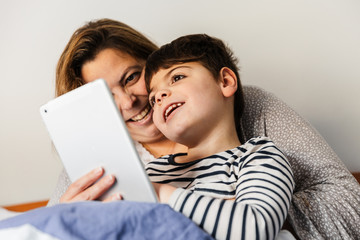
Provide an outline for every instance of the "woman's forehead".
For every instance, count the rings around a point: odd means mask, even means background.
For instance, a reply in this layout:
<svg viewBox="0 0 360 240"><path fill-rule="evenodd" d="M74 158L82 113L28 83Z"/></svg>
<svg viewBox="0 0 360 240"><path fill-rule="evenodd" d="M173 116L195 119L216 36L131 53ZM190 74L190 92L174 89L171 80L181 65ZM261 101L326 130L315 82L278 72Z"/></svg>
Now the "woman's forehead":
<svg viewBox="0 0 360 240"><path fill-rule="evenodd" d="M105 49L100 51L93 60L84 63L81 70L83 75L89 73L105 72L114 70L118 71L122 69L126 69L130 67L134 68L135 67L139 67L143 68L145 64L145 60L139 60L126 53L119 50L113 49Z"/></svg>

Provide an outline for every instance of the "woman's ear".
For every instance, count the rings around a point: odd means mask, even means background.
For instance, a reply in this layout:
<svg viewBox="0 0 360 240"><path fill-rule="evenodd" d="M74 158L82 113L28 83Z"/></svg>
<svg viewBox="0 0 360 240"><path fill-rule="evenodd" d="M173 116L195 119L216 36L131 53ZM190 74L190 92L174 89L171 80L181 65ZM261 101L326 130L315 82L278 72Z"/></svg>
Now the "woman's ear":
<svg viewBox="0 0 360 240"><path fill-rule="evenodd" d="M235 73L229 68L227 67L223 67L220 71L220 82L219 82L221 89L222 92L225 97L230 97L234 95L238 87L237 81L237 77Z"/></svg>

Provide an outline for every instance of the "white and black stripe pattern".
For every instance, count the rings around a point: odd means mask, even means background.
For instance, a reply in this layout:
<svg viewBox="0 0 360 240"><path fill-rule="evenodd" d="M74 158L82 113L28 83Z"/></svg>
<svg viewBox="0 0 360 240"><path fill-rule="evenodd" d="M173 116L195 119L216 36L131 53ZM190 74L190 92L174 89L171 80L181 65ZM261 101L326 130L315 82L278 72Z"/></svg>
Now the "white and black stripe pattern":
<svg viewBox="0 0 360 240"><path fill-rule="evenodd" d="M279 231L287 215L294 187L293 175L288 161L279 149L266 137L252 138L244 144L236 148L185 164L178 164L173 160L176 155L166 156L150 162L146 166L147 173L153 182L168 183L178 188L171 197L170 204L173 208L190 218L202 228L217 239L274 239Z"/></svg>

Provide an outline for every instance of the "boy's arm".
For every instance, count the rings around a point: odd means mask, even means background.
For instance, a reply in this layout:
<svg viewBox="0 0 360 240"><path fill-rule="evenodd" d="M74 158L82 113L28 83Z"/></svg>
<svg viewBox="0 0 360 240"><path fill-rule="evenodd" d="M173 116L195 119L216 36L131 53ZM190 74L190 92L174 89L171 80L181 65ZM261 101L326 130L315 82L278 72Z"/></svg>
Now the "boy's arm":
<svg viewBox="0 0 360 240"><path fill-rule="evenodd" d="M158 197L160 202L163 203L169 203L170 198L173 193L176 189L176 188L168 184L161 184L153 182L152 184Z"/></svg>
<svg viewBox="0 0 360 240"><path fill-rule="evenodd" d="M291 170L287 161L281 152L270 141L263 145L254 153L249 155L246 159L239 162L238 177L236 193L236 201L230 200L218 199L200 195L191 191L182 189L176 189L171 196L169 203L173 208L191 219L207 232L216 238L239 239L273 239L279 232L286 218L289 207L294 186L294 182Z"/></svg>

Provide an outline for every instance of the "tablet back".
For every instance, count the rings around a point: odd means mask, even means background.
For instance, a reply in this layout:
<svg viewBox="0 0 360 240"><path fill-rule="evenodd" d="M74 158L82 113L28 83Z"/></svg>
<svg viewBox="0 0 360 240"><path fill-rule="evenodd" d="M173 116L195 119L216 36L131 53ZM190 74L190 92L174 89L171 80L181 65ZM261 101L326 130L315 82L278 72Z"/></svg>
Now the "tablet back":
<svg viewBox="0 0 360 240"><path fill-rule="evenodd" d="M156 202L156 195L149 180L120 113L109 90L105 81L100 79L84 85L74 90L52 100L40 108L41 115L56 149L72 182L97 167L102 166L105 171L105 175L110 174L114 174L117 180L115 184L101 199L115 192L121 192L125 200L149 202Z"/></svg>

